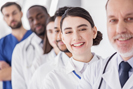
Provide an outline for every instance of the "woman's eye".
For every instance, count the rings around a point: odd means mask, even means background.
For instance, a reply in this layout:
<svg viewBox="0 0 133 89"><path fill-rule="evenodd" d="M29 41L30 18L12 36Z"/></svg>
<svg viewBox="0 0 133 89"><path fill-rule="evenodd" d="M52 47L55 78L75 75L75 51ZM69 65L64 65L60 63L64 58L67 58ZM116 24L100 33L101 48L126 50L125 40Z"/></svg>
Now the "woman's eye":
<svg viewBox="0 0 133 89"><path fill-rule="evenodd" d="M82 29L79 30L81 31L85 31L87 29L84 28Z"/></svg>
<svg viewBox="0 0 133 89"><path fill-rule="evenodd" d="M69 31L67 32L65 32L65 34L69 34L73 32Z"/></svg>
<svg viewBox="0 0 133 89"><path fill-rule="evenodd" d="M49 33L53 33L50 29L49 32Z"/></svg>
<svg viewBox="0 0 133 89"><path fill-rule="evenodd" d="M55 33L59 33L59 30L56 30Z"/></svg>

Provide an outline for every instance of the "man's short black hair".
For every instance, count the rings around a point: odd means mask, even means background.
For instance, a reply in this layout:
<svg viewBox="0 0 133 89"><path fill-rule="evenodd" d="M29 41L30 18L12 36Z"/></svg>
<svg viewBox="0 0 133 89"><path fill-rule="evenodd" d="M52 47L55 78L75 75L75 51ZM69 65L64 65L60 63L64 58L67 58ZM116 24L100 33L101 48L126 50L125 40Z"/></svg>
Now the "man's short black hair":
<svg viewBox="0 0 133 89"><path fill-rule="evenodd" d="M15 5L19 10L20 12L21 10L21 6L15 2L8 2L4 4L1 8L1 13L4 7L7 7L13 5Z"/></svg>
<svg viewBox="0 0 133 89"><path fill-rule="evenodd" d="M41 7L45 12L45 13L49 15L48 11L47 11L46 7L45 7L41 5L34 5L32 6L28 9L28 10L34 7Z"/></svg>

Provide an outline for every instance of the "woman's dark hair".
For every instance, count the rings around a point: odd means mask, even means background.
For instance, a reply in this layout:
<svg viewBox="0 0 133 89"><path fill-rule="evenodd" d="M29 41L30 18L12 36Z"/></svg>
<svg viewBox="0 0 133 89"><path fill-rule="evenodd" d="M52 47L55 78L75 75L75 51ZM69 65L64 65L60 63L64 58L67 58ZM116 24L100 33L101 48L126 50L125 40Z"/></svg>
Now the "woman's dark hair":
<svg viewBox="0 0 133 89"><path fill-rule="evenodd" d="M15 5L19 10L20 12L21 10L21 9L20 5L15 2L8 2L4 4L1 8L1 13L3 9L3 8L8 7L12 5Z"/></svg>
<svg viewBox="0 0 133 89"><path fill-rule="evenodd" d="M54 22L55 18L55 16L52 16L48 18L46 22L46 27L50 22Z"/></svg>
<svg viewBox="0 0 133 89"><path fill-rule="evenodd" d="M62 30L62 25L63 21L66 17L71 16L76 17L74 16L79 17L86 19L89 23L90 23L92 28L95 26L94 22L91 16L88 11L87 11L84 9L80 7L72 7L74 8L67 9L63 15L62 17L60 26ZM95 45L99 45L101 40L102 40L102 33L99 31L97 31L97 35L95 39L93 39L93 47Z"/></svg>

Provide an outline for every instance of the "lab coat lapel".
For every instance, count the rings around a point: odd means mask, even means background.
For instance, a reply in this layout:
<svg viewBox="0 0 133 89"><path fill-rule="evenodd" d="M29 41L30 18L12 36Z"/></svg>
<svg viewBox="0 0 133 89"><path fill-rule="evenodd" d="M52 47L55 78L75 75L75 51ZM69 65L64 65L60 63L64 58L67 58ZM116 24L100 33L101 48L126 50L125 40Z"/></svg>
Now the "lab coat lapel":
<svg viewBox="0 0 133 89"><path fill-rule="evenodd" d="M117 53L111 60L108 65L106 71L102 76L104 81L105 81L107 85L113 89L121 89L120 83L119 80L118 70L117 63L116 58L117 60Z"/></svg>
<svg viewBox="0 0 133 89"><path fill-rule="evenodd" d="M123 87L123 89L133 89L133 74L132 74Z"/></svg>
<svg viewBox="0 0 133 89"><path fill-rule="evenodd" d="M34 55L38 54L37 55L43 54L43 50L41 46L39 45L41 41L41 37L40 39L37 35L35 35L32 40L31 43L32 41L32 43L35 47L36 54Z"/></svg>

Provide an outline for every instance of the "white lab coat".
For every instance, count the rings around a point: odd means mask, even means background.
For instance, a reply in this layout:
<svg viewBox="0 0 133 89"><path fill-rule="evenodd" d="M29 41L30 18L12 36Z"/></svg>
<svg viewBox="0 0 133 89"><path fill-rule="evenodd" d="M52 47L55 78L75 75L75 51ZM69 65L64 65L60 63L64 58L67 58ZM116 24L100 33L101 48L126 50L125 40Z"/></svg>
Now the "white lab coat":
<svg viewBox="0 0 133 89"><path fill-rule="evenodd" d="M71 71L75 70L78 75L81 76L81 73L75 69L75 68L71 61L73 61L69 58L68 62L66 62L68 63L62 62L66 59L64 59L61 61L59 61L64 63L62 63L58 64L58 67L57 68L53 70L48 74L47 75L43 81L43 89L76 89L78 84L78 82L80 79ZM99 60L100 58L100 57L94 54L94 56L91 61L93 62Z"/></svg>
<svg viewBox="0 0 133 89"><path fill-rule="evenodd" d="M59 54L54 58L49 59L49 57L47 61L36 70L31 79L31 83L30 81L28 89L42 89L42 87L43 81L46 75L55 68L56 68L57 65L60 60L62 60L62 58L66 60L69 60L69 57L63 52L59 52Z"/></svg>
<svg viewBox="0 0 133 89"><path fill-rule="evenodd" d="M41 65L49 62L53 62L53 61L56 56L56 54L53 48L49 53L39 56L39 58L36 58L33 62L32 66L31 67L32 75L36 70L36 69L40 67Z"/></svg>
<svg viewBox="0 0 133 89"><path fill-rule="evenodd" d="M119 80L118 67L117 60L116 60L118 56L118 54L115 54L107 66L106 71L103 75L102 73L103 73L104 66L105 66L108 59L108 58L104 60L101 60L97 62L92 64L93 65L88 66L82 77L81 81L79 83L78 89L98 89L101 79L102 77L103 79L103 81L100 89L121 89L120 83ZM133 89L133 76L132 74L125 84L122 89Z"/></svg>
<svg viewBox="0 0 133 89"><path fill-rule="evenodd" d="M13 52L12 59L12 88L15 89L27 89L27 86L32 75L32 69L31 71L33 61L41 55L43 54L43 50L41 46L40 45L40 44L42 40L43 39L41 39L34 33L32 33L27 39L20 43L16 45L16 46Z"/></svg>

